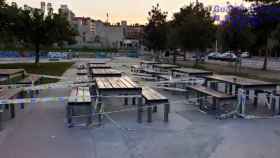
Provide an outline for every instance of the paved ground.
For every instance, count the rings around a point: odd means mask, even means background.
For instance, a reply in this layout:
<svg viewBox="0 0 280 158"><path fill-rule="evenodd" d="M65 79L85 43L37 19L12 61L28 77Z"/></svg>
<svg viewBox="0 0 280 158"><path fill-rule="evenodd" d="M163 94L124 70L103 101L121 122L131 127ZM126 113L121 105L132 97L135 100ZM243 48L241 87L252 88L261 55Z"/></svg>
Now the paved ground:
<svg viewBox="0 0 280 158"><path fill-rule="evenodd" d="M118 128L106 118L102 127L95 127L89 128L81 127L69 129L65 126L65 103L59 103L45 103L33 105L29 105L24 111L18 112L17 119L7 122L5 130L0 133L0 157L7 158L112 158L168 158L172 157L181 158L246 158L250 157L259 158L278 158L280 154L280 132L279 119L269 119L247 120L238 119L222 120L216 120L214 116L206 115L200 112L192 105L187 105L179 102L172 104L171 108L170 123L163 123L162 108L160 108L158 113L154 116L154 122L150 124L146 123L140 124L136 123L136 111L120 113L115 113L109 116L118 123L122 128ZM53 90L43 91L39 96L63 96L69 94L69 89L62 89L60 90ZM114 61L116 69L127 70L126 64L135 64L136 60L127 60L120 58ZM162 91L163 94L170 98L172 102L186 99L183 95ZM106 101L107 109L112 109L122 104L122 100L111 99ZM75 69L69 69L64 76L75 78Z"/></svg>

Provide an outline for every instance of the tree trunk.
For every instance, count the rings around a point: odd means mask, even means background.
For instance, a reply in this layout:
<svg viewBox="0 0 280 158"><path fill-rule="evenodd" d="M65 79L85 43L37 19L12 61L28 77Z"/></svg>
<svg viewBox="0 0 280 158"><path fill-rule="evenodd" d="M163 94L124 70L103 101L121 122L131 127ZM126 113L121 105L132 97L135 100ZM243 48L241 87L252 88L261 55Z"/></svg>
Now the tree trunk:
<svg viewBox="0 0 280 158"><path fill-rule="evenodd" d="M173 53L173 63L175 66L176 63L177 53L176 49Z"/></svg>
<svg viewBox="0 0 280 158"><path fill-rule="evenodd" d="M265 53L263 66L262 70L267 70L268 58L268 50L269 52L268 47L266 47Z"/></svg>
<svg viewBox="0 0 280 158"><path fill-rule="evenodd" d="M35 46L35 64L39 64L40 60L40 44L36 43Z"/></svg>

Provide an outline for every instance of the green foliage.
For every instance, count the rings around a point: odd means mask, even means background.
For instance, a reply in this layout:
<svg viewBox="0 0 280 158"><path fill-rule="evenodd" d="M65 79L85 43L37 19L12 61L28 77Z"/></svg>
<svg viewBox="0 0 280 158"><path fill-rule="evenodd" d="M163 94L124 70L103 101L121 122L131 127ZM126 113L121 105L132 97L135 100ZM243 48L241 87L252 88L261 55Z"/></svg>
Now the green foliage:
<svg viewBox="0 0 280 158"><path fill-rule="evenodd" d="M167 40L166 36L167 30L167 22L166 20L167 16L167 12L162 11L159 7L159 4L155 5L157 6L153 6L152 10L149 12L148 23L145 27L144 30L144 44L150 49L157 51L165 49L166 45L166 40Z"/></svg>
<svg viewBox="0 0 280 158"><path fill-rule="evenodd" d="M74 63L70 62L54 62L52 63L41 63L38 65L39 64L29 63L9 64L0 64L0 69L24 69L29 73L40 74L58 76L62 76L65 71L71 67Z"/></svg>
<svg viewBox="0 0 280 158"><path fill-rule="evenodd" d="M180 12L174 14L174 18L171 22L171 27L174 31L174 33L177 38L175 38L177 45L184 50L204 50L209 47L210 47L213 42L215 38L215 27L213 18L211 16L210 11L209 9L204 7L202 3L193 3L180 9Z"/></svg>
<svg viewBox="0 0 280 158"><path fill-rule="evenodd" d="M41 47L46 46L51 46L55 44L62 47L66 43L71 44L75 43L75 37L77 33L71 26L66 17L61 14L51 13L46 15L41 9L33 8L30 10L25 10L11 6L7 5L1 1L0 6L4 6L0 8L0 35L3 35L4 37L1 42L4 43L10 43L18 47L31 47L35 48L36 56L36 63L40 62L39 61L39 55ZM11 44L7 46L12 47Z"/></svg>
<svg viewBox="0 0 280 158"><path fill-rule="evenodd" d="M250 16L248 11L244 9L235 7L237 8L232 8L228 14L225 21L221 24L218 31L219 35L219 40L222 41L222 45L226 48L232 50L238 50L240 49L246 51L244 50L249 50L254 43L256 38L252 30L252 27L249 20Z"/></svg>

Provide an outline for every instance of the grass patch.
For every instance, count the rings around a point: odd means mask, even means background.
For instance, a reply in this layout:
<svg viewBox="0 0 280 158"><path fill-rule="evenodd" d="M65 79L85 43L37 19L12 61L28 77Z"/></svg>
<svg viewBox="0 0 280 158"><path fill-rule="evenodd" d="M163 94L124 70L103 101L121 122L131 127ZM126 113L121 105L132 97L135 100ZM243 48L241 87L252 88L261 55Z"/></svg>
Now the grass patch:
<svg viewBox="0 0 280 158"><path fill-rule="evenodd" d="M40 80L40 84L45 84L56 83L60 80L59 79L47 78L43 78Z"/></svg>
<svg viewBox="0 0 280 158"><path fill-rule="evenodd" d="M26 72L30 73L46 75L59 76L63 75L64 72L71 67L74 63L72 62L55 62L51 63L41 63L38 65L37 65L33 63L25 63L7 64L0 64L0 69L17 69L22 68L20 69L25 69Z"/></svg>

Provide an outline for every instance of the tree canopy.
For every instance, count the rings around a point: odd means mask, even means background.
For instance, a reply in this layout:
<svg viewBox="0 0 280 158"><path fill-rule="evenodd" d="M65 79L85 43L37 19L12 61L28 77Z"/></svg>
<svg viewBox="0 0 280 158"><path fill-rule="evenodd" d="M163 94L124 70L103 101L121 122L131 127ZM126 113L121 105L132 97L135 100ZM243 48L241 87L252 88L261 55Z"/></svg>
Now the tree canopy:
<svg viewBox="0 0 280 158"><path fill-rule="evenodd" d="M187 50L204 50L209 47L210 47L215 38L215 30L214 21L208 8L204 7L202 3L193 3L180 9L180 12L174 14L174 17L172 21L173 26L172 27L175 31L177 35L178 40L178 44L182 49Z"/></svg>
<svg viewBox="0 0 280 158"><path fill-rule="evenodd" d="M13 41L13 43L17 46L27 47L31 47L35 49L36 54L36 58L35 62L39 64L40 50L41 46L51 46L55 44L61 46L67 43L71 44L75 42L75 38L76 32L72 27L67 19L62 14L56 13L52 13L45 14L41 9L33 8L29 10L25 10L21 8L17 8L16 6L10 6L5 3L5 1L1 0L0 5L1 6L0 11L0 23L1 27L0 33L5 34L5 38L9 41Z"/></svg>
<svg viewBox="0 0 280 158"><path fill-rule="evenodd" d="M152 10L148 13L149 15L148 20L148 24L145 26L144 31L144 43L148 48L153 50L156 51L162 50L166 48L167 35L167 12L161 10L159 6L159 4L156 4L158 5L152 7Z"/></svg>

